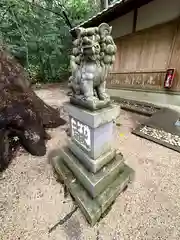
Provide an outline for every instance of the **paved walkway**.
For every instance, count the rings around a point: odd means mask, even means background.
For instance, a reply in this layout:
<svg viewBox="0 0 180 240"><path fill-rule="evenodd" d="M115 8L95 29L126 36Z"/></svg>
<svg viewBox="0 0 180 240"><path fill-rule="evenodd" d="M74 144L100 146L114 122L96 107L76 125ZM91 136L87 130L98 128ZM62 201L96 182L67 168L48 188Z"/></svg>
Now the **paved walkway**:
<svg viewBox="0 0 180 240"><path fill-rule="evenodd" d="M136 172L136 176L133 184L129 186L127 190L119 196L108 215L103 218L99 224L92 228L87 223L79 209L74 213L72 217L49 234L48 230L61 219L65 217L73 208L74 204L70 197L64 198L64 193L63 186L56 182L51 167L47 162L47 156L43 157L33 157L22 151L13 161L8 169L1 178L0 183L0 240L7 240L91 240L180 240L180 154L151 142L131 134L131 131L144 117L134 114L128 112L122 111L118 122L122 125L116 128L114 146L120 149L124 156L128 165L132 167ZM38 90L38 95L53 105L62 105L63 101L67 100L63 91L56 89ZM58 148L66 143L66 134L62 128L58 128L50 131L52 138L48 143L48 152L55 148Z"/></svg>

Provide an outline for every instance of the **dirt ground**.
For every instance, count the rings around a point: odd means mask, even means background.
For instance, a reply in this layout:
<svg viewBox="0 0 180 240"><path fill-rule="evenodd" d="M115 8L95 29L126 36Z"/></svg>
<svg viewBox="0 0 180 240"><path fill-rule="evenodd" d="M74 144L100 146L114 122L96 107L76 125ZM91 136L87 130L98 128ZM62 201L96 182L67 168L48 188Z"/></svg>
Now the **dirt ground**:
<svg viewBox="0 0 180 240"><path fill-rule="evenodd" d="M10 166L0 177L0 239L3 240L70 240L153 240L180 240L180 154L174 151L133 135L130 132L144 117L121 110L121 115L118 121L120 126L116 128L116 135L114 144L123 154L127 164L135 170L135 180L117 199L112 207L111 211L94 227L89 226L79 209L68 219L62 222L50 233L47 231L74 209L74 204L70 196L65 198L63 186L56 181L50 164L47 159L48 153L54 149L59 148L66 143L66 134L64 130L65 127L60 127L49 131L52 138L47 144L47 155L43 157L33 157L23 151L19 153ZM65 95L65 90L57 88L50 88L36 91L47 103L56 106L62 106L63 102L69 100Z"/></svg>

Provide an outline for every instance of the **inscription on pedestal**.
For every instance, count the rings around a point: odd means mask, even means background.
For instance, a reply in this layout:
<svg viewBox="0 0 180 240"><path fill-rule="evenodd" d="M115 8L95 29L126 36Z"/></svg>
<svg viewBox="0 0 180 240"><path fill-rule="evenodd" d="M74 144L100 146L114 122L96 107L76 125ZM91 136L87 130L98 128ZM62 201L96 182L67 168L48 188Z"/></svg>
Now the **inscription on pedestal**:
<svg viewBox="0 0 180 240"><path fill-rule="evenodd" d="M72 117L70 118L71 134L71 138L77 142L79 144L85 149L88 151L91 151L91 132L89 126L86 125L76 119Z"/></svg>

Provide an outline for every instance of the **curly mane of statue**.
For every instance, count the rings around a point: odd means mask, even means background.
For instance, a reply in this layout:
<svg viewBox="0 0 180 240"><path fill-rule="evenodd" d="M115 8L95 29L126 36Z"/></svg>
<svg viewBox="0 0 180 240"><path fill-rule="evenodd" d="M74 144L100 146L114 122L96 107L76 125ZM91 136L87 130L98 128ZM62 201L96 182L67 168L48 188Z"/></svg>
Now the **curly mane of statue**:
<svg viewBox="0 0 180 240"><path fill-rule="evenodd" d="M106 23L103 23L98 26L100 27L88 28L78 28L76 32L77 32L77 39L73 43L73 54L71 57L70 63L72 74L69 80L69 87L71 88L73 96L70 99L71 103L76 104L89 109L94 110L105 107L110 104L110 98L105 91L107 75L115 60L116 46L111 36L111 32L112 28Z"/></svg>

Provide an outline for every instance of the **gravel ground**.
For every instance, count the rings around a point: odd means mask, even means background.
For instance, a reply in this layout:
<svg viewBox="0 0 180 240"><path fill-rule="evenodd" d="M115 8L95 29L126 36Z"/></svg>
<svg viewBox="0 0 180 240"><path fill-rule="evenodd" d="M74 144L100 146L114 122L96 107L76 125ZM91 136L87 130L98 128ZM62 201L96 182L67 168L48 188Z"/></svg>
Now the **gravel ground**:
<svg viewBox="0 0 180 240"><path fill-rule="evenodd" d="M74 204L69 196L65 198L63 186L56 181L52 169L47 160L47 156L41 157L33 157L22 151L18 155L13 161L9 168L0 177L0 240L16 240L20 239L25 240L119 240L180 240L180 170L180 155L176 152L131 134L131 130L136 127L138 122L146 118L129 112L121 111L121 115L117 122L121 123L116 128L114 145L123 153L126 161L136 172L136 176L133 184L128 187L126 191L119 196L113 206L111 211L95 227L91 228L87 223L79 209L70 218L60 225L58 225L49 235L48 230L56 224L61 219L74 209ZM55 89L45 89L43 90L38 90L38 95L52 105L62 105L63 101L67 100L63 90ZM47 143L48 153L54 149L59 148L66 143L65 126L49 131L53 138Z"/></svg>

